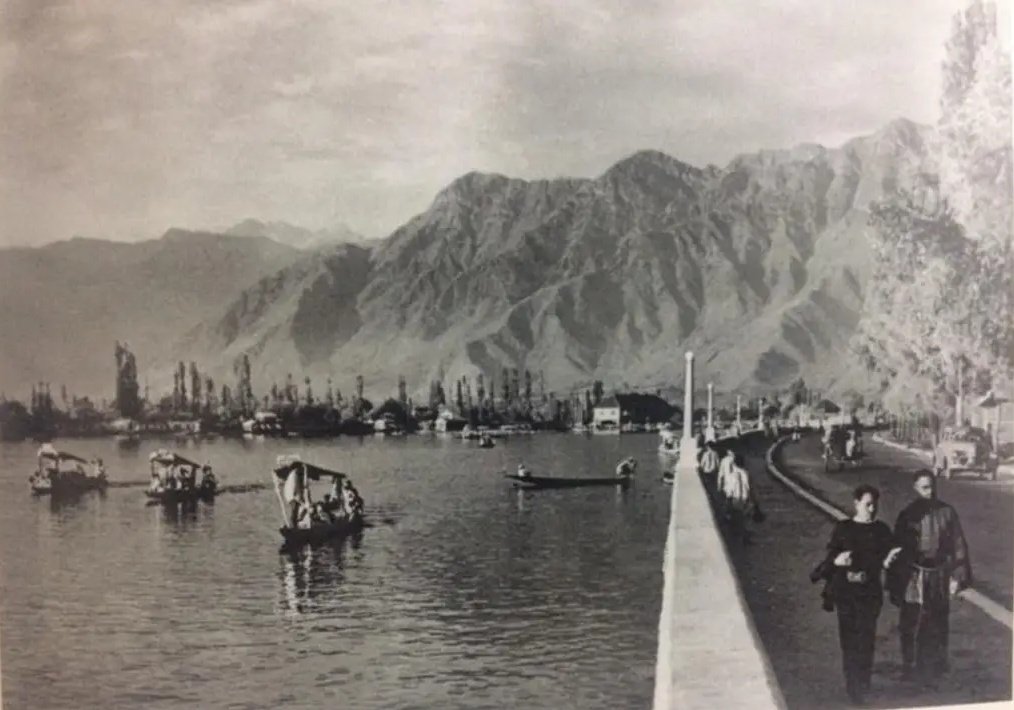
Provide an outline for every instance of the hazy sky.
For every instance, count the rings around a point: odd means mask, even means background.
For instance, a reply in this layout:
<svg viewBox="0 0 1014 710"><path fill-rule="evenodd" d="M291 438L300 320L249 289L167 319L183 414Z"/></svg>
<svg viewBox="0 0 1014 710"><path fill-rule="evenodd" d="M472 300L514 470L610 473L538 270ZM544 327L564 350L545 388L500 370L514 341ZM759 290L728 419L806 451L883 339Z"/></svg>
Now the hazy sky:
<svg viewBox="0 0 1014 710"><path fill-rule="evenodd" d="M779 1L459 0L440 2L224 0L3 0L0 4L0 245L37 244L79 235L117 239L154 238L170 226L218 229L252 216L319 228L343 221L369 236L383 236L429 205L436 192L459 175L474 169L528 178L597 175L636 149L654 148L695 164L724 164L737 153L812 141L835 145L902 115L925 123L936 119L942 54L952 15L966 4L949 0L783 0ZM1009 1L1001 3L1002 26L1009 28Z"/></svg>

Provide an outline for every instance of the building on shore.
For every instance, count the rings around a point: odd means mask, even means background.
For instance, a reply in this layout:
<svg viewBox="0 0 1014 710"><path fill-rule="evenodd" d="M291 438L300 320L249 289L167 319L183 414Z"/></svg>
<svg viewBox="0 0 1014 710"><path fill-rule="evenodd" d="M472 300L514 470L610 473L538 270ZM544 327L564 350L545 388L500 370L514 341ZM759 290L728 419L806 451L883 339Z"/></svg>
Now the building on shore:
<svg viewBox="0 0 1014 710"><path fill-rule="evenodd" d="M592 428L596 431L620 431L630 426L647 429L669 421L680 410L657 395L637 393L619 393L605 398L593 407Z"/></svg>

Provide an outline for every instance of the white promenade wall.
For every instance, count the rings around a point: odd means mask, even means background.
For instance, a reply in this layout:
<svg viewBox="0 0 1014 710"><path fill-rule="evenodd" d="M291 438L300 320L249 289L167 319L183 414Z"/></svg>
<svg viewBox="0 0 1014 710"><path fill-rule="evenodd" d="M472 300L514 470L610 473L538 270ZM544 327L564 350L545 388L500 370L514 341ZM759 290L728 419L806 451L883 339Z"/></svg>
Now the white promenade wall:
<svg viewBox="0 0 1014 710"><path fill-rule="evenodd" d="M678 470L673 490L664 561L664 583L653 706L655 710L734 710L738 708L785 708L785 703L756 630L714 518L704 486L696 472Z"/></svg>

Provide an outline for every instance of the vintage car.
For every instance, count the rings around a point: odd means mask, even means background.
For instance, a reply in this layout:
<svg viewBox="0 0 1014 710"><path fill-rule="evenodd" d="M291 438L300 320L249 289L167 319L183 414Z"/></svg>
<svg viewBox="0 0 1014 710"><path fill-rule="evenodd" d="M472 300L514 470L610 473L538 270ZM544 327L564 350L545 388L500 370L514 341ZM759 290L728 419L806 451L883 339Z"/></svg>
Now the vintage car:
<svg viewBox="0 0 1014 710"><path fill-rule="evenodd" d="M970 472L988 476L992 480L996 480L999 460L994 453L988 434L980 429L972 427L962 427L956 429L948 428L944 431L934 453L934 466L941 478L948 479L957 472Z"/></svg>

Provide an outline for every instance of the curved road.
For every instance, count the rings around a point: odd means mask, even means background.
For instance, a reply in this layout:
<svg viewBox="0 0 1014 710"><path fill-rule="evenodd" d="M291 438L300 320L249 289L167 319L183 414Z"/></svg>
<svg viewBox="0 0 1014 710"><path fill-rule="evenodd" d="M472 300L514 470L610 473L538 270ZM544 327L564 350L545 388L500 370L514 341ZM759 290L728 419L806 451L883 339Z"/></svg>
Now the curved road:
<svg viewBox="0 0 1014 710"><path fill-rule="evenodd" d="M821 559L833 522L825 513L798 497L768 473L764 456L770 442L747 438L743 451L767 520L753 527L751 544L725 539L760 637L766 649L789 709L849 707L843 686L836 614L821 610L820 585L810 585L808 572ZM871 707L905 707L1007 700L1011 698L1012 638L1010 630L967 602L955 601L951 607L951 672L929 688L899 681L901 659L897 630L898 611L886 599L878 627ZM1006 482L993 483L970 480L941 482L940 497L956 506L969 541L977 589L1009 608L1014 577L1014 486ZM867 465L825 475L818 440L812 436L784 446L779 467L837 507L850 511L851 490L860 483L872 483L882 490L881 518L892 525L897 512L911 499L909 471L925 466L917 457L867 441Z"/></svg>

